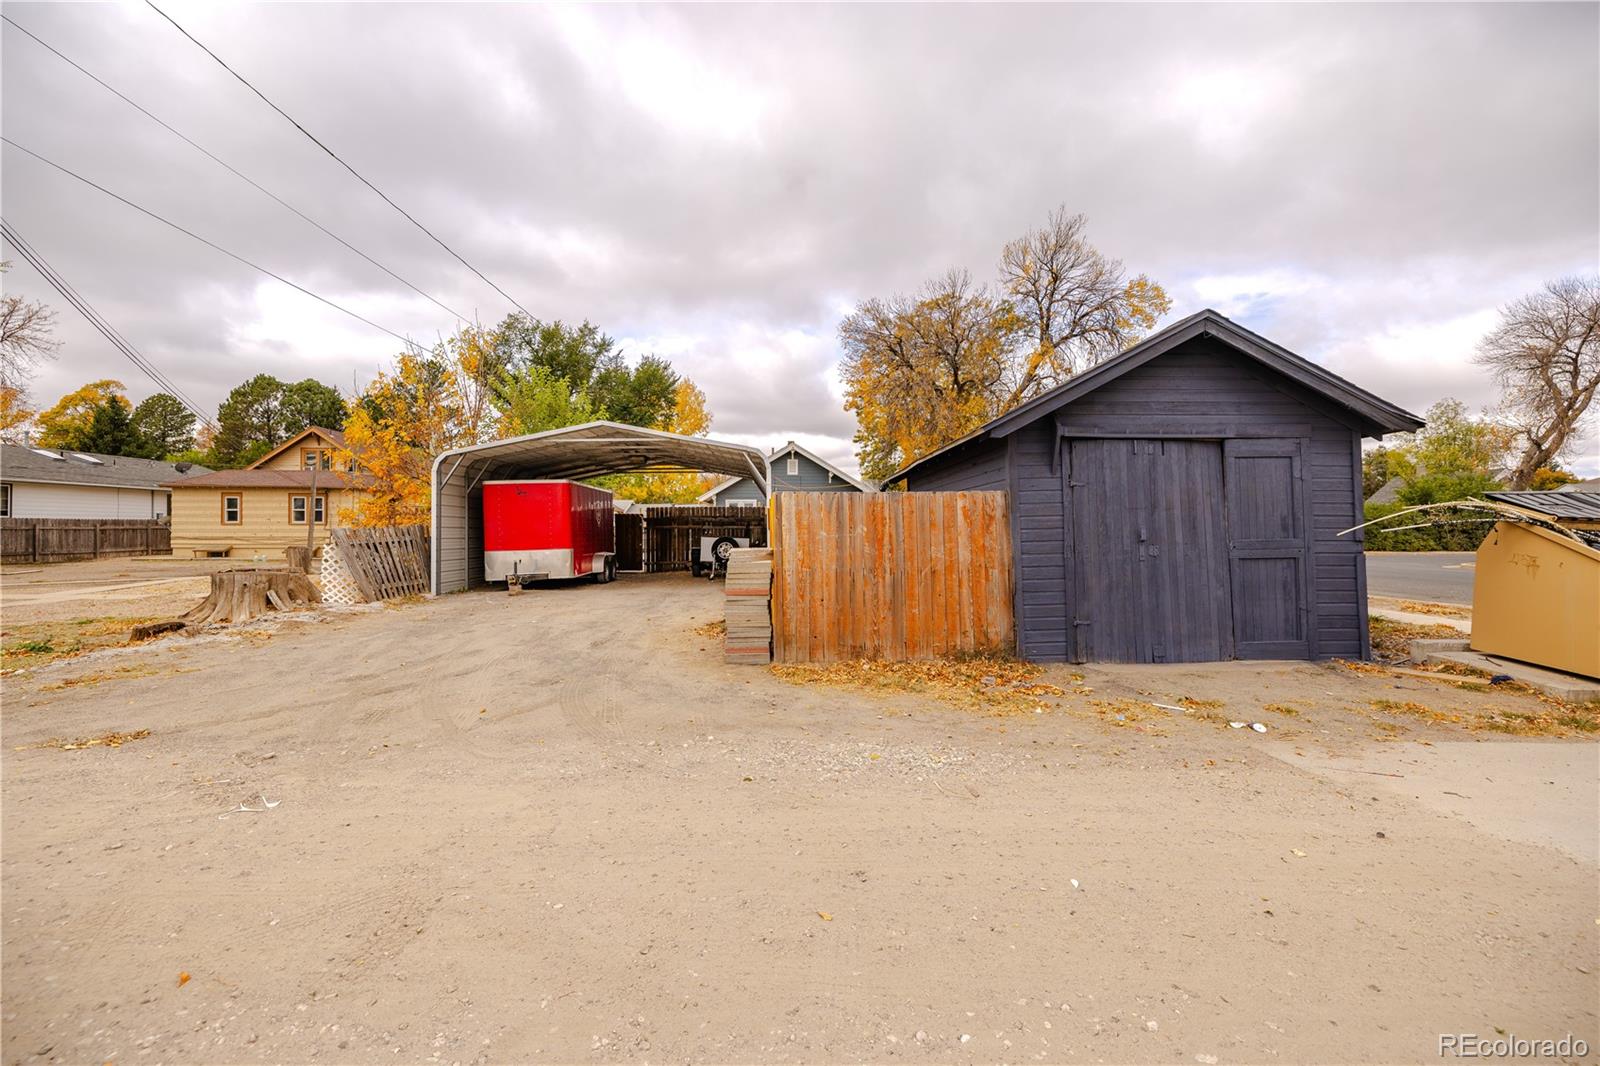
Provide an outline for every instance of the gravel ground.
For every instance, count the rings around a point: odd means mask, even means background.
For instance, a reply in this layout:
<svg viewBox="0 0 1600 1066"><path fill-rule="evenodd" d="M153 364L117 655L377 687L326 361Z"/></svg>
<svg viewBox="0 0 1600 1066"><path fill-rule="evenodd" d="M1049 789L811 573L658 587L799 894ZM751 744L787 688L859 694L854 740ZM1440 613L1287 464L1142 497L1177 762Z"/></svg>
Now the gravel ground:
<svg viewBox="0 0 1600 1066"><path fill-rule="evenodd" d="M1576 1034L1598 1048L1596 865L1503 813L1492 824L1420 796L1481 772L1439 762L1409 795L1372 758L1450 742L1517 765L1553 744L1594 754L1593 741L1506 738L1449 721L1525 698L1325 664L1248 664L1046 671L1070 695L1035 715L954 708L927 694L880 695L781 681L762 668L724 666L714 642L692 632L720 611L720 588L705 581L630 577L610 586L462 595L76 657L3 679L3 1054L6 1062L1050 1061L1217 1062L1436 1062L1439 1033ZM1595 794L1594 759L1549 760L1550 773L1574 775L1550 802ZM1439 715L1372 713L1375 698L1426 705ZM51 744L149 730L116 746ZM1226 727L1233 714L1268 724L1266 736ZM1153 709L1188 696L1194 711Z"/></svg>

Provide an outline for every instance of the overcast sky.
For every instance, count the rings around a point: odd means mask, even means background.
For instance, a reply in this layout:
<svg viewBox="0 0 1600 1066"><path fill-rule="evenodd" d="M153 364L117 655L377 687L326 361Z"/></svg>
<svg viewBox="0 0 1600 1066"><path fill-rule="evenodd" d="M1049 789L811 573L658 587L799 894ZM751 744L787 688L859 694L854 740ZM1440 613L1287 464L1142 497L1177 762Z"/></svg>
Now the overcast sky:
<svg viewBox="0 0 1600 1066"><path fill-rule="evenodd" d="M1550 279L1600 265L1600 5L1238 6L541 7L506 5L162 5L190 31L538 317L595 321L634 355L660 353L705 389L719 435L772 447L792 438L854 471L851 418L839 403L837 322L860 299L910 290L953 265L992 278L1001 246L1062 206L1087 214L1096 246L1168 287L1175 319L1208 305L1414 412L1449 394L1481 408L1495 392L1470 355L1503 304ZM394 339L266 278L7 147L0 158L3 215L151 360L208 410L251 373L317 378L346 390L364 384L397 350ZM454 319L234 177L9 26L2 27L4 135L394 331L429 341L453 329ZM493 323L511 308L145 6L4 4L6 15L444 304ZM60 308L61 358L38 375L34 396L45 403L88 379L119 377L136 401L156 388L70 309ZM61 306L40 277L17 261L4 286ZM1574 456L1585 472L1600 473L1600 457Z"/></svg>

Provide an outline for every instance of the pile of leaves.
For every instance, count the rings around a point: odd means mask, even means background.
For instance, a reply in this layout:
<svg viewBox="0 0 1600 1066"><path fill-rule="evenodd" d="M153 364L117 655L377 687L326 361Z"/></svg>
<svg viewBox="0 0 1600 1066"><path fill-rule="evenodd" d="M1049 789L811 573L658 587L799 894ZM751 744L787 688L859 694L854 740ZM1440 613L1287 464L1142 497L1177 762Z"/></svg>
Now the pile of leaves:
<svg viewBox="0 0 1600 1066"><path fill-rule="evenodd" d="M698 637L720 639L726 635L726 620L718 619L695 627L692 631Z"/></svg>
<svg viewBox="0 0 1600 1066"><path fill-rule="evenodd" d="M128 732L113 731L94 736L70 740L56 738L34 745L23 746L27 748L51 748L61 750L78 750L96 747L119 747L125 743L148 738L152 734L147 728Z"/></svg>
<svg viewBox="0 0 1600 1066"><path fill-rule="evenodd" d="M852 660L828 664L773 665L770 670L781 679L796 684L817 684L868 690L886 694L899 693L928 696L950 705L997 714L1028 713L1047 707L1046 700L1067 695L1059 686L1039 681L1044 668L1032 663L1000 655L889 662L872 660Z"/></svg>

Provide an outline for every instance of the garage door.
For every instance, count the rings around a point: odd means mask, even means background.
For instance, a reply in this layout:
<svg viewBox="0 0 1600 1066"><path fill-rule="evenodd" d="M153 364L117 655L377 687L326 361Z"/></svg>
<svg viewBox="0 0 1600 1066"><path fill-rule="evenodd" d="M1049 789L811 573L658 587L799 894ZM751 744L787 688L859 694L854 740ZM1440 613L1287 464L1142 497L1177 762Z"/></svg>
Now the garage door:
<svg viewBox="0 0 1600 1066"><path fill-rule="evenodd" d="M1071 609L1076 661L1149 662L1211 661L1234 657L1223 481L1223 450L1220 442L1139 440L1074 440L1067 468L1075 594Z"/></svg>
<svg viewBox="0 0 1600 1066"><path fill-rule="evenodd" d="M1301 441L1297 439L1248 439L1223 441L1074 440L1067 468L1073 584L1069 594L1075 661L1168 662L1310 657L1310 589Z"/></svg>

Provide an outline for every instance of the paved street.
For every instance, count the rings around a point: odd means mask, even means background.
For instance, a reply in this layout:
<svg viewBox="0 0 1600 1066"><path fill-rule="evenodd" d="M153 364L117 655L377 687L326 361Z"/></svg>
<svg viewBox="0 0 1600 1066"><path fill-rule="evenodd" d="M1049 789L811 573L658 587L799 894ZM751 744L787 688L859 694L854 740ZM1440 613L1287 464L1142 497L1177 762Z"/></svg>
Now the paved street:
<svg viewBox="0 0 1600 1066"><path fill-rule="evenodd" d="M1472 602L1474 552L1367 552L1368 595L1427 602L1447 603L1470 606Z"/></svg>

